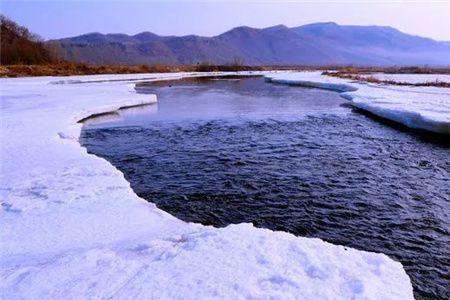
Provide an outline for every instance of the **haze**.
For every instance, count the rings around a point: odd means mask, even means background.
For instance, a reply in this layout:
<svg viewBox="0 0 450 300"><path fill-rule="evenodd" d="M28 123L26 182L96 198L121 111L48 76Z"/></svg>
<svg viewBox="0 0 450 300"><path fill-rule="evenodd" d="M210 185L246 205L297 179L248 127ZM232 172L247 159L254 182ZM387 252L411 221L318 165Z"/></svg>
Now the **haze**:
<svg viewBox="0 0 450 300"><path fill-rule="evenodd" d="M288 26L297 26L310 23L331 21L347 25L375 25L392 26L406 33L429 37L439 40L450 40L450 2L446 1L339 1L274 1L270 2L244 1L199 2L185 1L167 1L163 2L149 1L45 1L19 1L2 1L1 12L46 39L59 38L78 35L90 32L135 34L144 31L149 31L162 35L183 35L192 34L211 36L221 33L237 26L244 25L261 28L278 24L284 24Z"/></svg>

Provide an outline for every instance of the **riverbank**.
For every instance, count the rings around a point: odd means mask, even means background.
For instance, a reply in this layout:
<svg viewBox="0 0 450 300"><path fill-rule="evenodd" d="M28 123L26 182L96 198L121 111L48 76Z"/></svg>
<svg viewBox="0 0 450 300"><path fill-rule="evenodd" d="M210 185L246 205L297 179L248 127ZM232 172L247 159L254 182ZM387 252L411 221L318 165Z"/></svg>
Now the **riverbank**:
<svg viewBox="0 0 450 300"><path fill-rule="evenodd" d="M0 66L0 77L22 77L45 76L69 76L86 75L129 74L152 73L166 73L189 72L225 72L248 71L258 71L267 70L270 68L255 66L233 65L220 65L202 64L181 66L165 65L133 65L129 66L111 65L91 65L79 63L65 62L59 63L35 65L6 65Z"/></svg>
<svg viewBox="0 0 450 300"><path fill-rule="evenodd" d="M279 70L290 71L310 71L321 70L325 72L334 71L329 73L337 77L356 76L363 78L368 75L381 73L382 74L408 74L412 75L425 74L433 74L450 75L450 68L444 68L404 67L357 67L335 66L297 66L293 65L287 66L276 65L266 66L262 65L256 66L255 65L249 66L237 64L217 65L206 63L202 63L194 65L116 65L91 65L73 62L61 62L55 63L32 65L27 64L5 65L0 65L0 77L13 78L22 77L45 76L65 76L98 75L130 74L151 73L166 73L189 72L211 72L272 71ZM356 77L346 79L357 79Z"/></svg>
<svg viewBox="0 0 450 300"><path fill-rule="evenodd" d="M319 71L314 72L300 72L268 75L267 80L276 83L333 90L341 93L342 97L348 100L351 105L374 115L403 125L410 128L424 130L441 134L450 134L450 88L444 88L429 86L398 86L365 82L352 79L347 79L325 75Z"/></svg>
<svg viewBox="0 0 450 300"><path fill-rule="evenodd" d="M450 88L450 75L446 74L403 74L395 73L391 74L387 73L351 73L344 71L326 71L321 74L324 75L339 78L378 84L419 87L435 87Z"/></svg>

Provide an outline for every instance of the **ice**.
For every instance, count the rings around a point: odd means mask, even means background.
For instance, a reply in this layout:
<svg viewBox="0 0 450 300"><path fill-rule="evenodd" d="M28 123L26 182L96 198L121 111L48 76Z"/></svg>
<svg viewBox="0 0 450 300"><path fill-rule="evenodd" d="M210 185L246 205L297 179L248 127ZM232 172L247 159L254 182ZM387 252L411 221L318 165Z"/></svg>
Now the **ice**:
<svg viewBox="0 0 450 300"><path fill-rule="evenodd" d="M367 77L373 77L380 80L415 84L420 83L426 83L443 82L450 83L450 74L395 74L377 73L371 74L361 75Z"/></svg>
<svg viewBox="0 0 450 300"><path fill-rule="evenodd" d="M330 244L318 239L296 237L287 233L254 228L251 224L234 225L219 229L180 221L137 196L121 173L105 160L87 153L78 143L81 126L77 121L93 114L112 112L121 107L155 103L156 96L135 94L132 81L147 78L178 78L192 74L143 74L139 75L83 76L61 78L43 77L37 78L1 79L1 162L0 183L1 208L0 225L0 299L9 299L251 299L413 299L412 286L401 264L382 254L365 252ZM61 84L50 84L62 80Z"/></svg>
<svg viewBox="0 0 450 300"><path fill-rule="evenodd" d="M358 108L369 112L383 118L400 123L411 128L421 129L437 133L450 134L450 88L430 87L397 86L381 84L375 84L355 81L322 75L321 72L284 72L286 73L271 74L267 75L267 80L271 82L328 89L341 92L341 96L349 100L352 105ZM416 75L419 77L418 82L422 75Z"/></svg>

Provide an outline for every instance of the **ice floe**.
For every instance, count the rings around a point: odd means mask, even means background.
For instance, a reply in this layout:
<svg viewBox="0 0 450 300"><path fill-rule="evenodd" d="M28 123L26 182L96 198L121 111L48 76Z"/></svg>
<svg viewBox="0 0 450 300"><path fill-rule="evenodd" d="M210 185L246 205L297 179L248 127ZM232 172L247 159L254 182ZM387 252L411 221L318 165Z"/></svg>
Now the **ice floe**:
<svg viewBox="0 0 450 300"><path fill-rule="evenodd" d="M450 88L428 87L396 86L381 84L372 84L327 76L321 74L321 72L284 72L286 73L271 74L267 75L267 80L276 83L281 83L300 86L321 88L333 90L340 92L343 97L349 100L352 105L358 108L369 112L383 118L400 123L411 128L421 129L437 133L450 134Z"/></svg>
<svg viewBox="0 0 450 300"><path fill-rule="evenodd" d="M90 115L113 111L121 107L155 103L156 99L153 95L135 94L132 81L154 78L177 78L193 74L144 74L140 75L82 76L63 78L43 77L39 78L1 79L1 161L0 184L1 207L0 226L0 299L273 299L413 299L412 286L401 264L382 254L365 252L330 244L318 239L296 237L287 233L254 228L251 224L232 225L221 229L183 222L162 211L137 196L121 173L105 160L89 154L77 143L82 125L78 121Z"/></svg>

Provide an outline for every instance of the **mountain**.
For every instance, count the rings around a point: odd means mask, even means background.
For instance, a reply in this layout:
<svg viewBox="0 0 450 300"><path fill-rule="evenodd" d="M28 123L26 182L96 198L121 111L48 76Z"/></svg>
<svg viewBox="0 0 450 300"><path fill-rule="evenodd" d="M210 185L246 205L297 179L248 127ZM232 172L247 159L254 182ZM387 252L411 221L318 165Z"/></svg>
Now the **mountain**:
<svg viewBox="0 0 450 300"><path fill-rule="evenodd" d="M282 25L259 29L244 26L235 28L214 37L205 37L193 35L183 36L160 36L150 32L144 32L136 35L92 33L74 37L50 41L53 45L57 44L64 59L93 64L131 65L136 64L156 64L189 65L199 63L224 64L239 61L249 65L417 65L450 66L450 42L439 42L431 39L405 34L391 27L373 26L344 26L333 23L316 23L297 27L289 28Z"/></svg>
<svg viewBox="0 0 450 300"><path fill-rule="evenodd" d="M293 28L291 29L301 36L315 38L316 42L326 44L338 53L343 54L342 60L357 64L367 64L366 62L374 61L368 64L395 65L450 65L450 42L440 42L427 38L405 34L391 27L379 26L342 26L335 23L317 23Z"/></svg>

